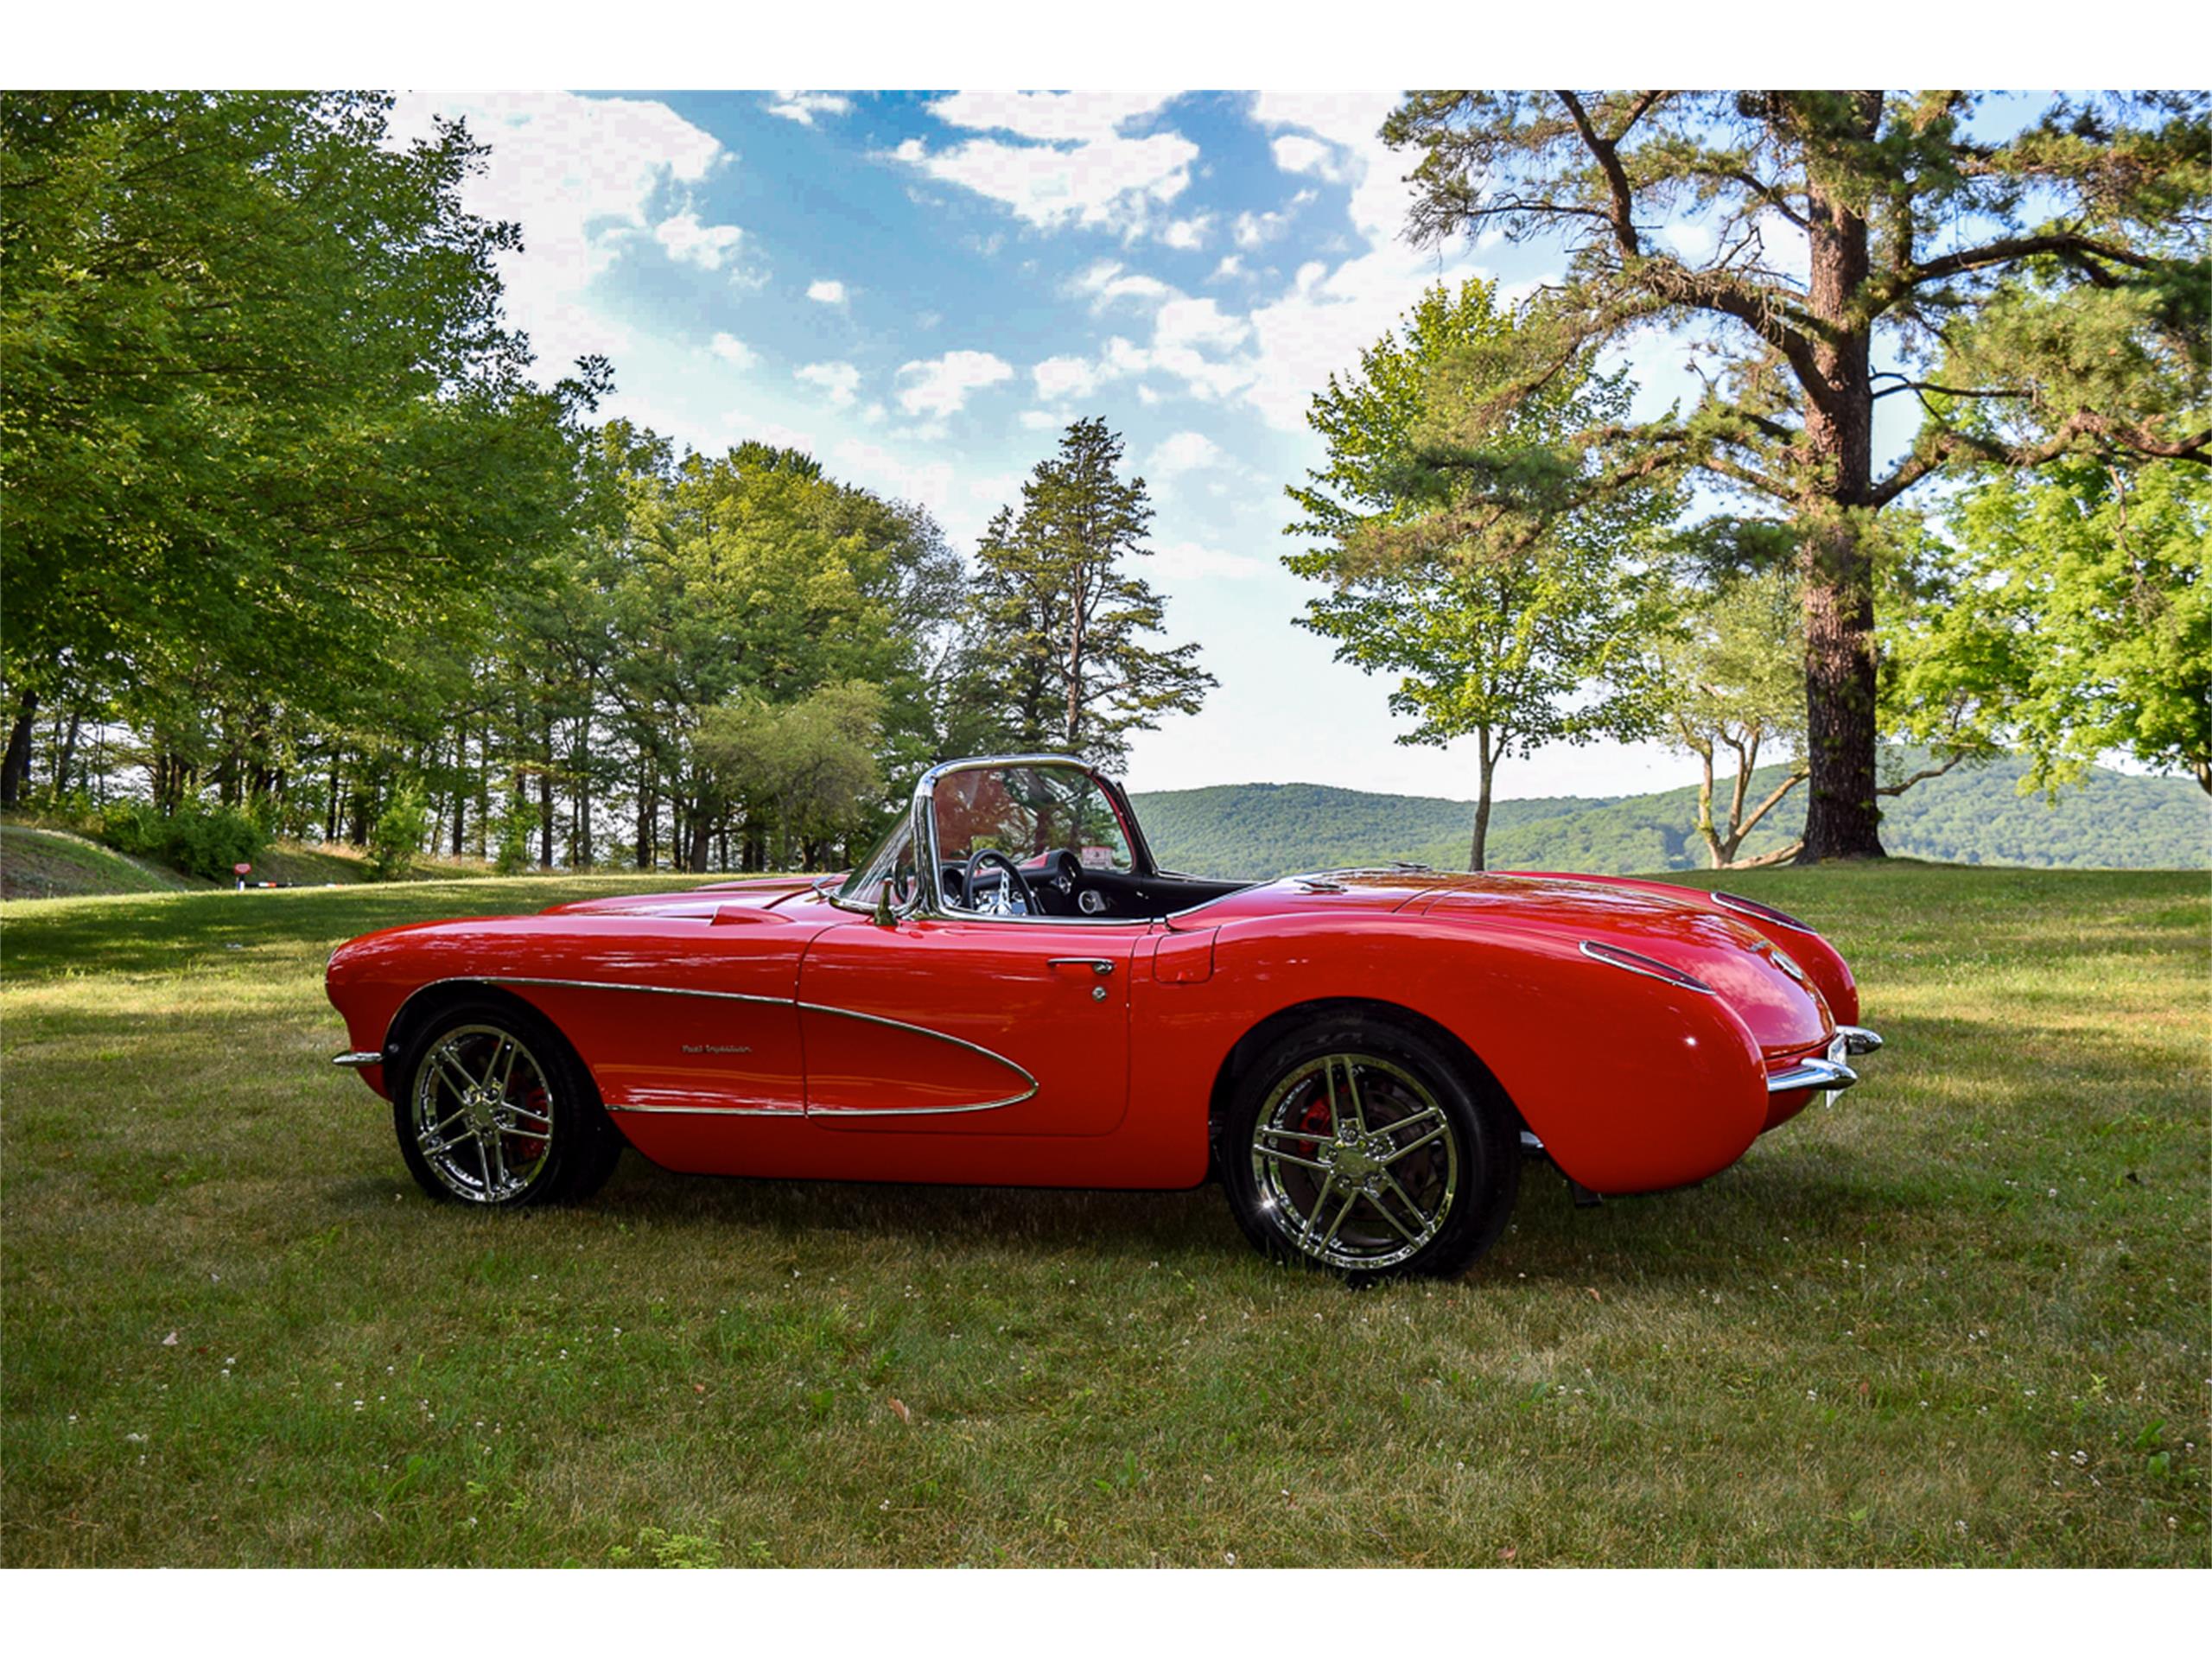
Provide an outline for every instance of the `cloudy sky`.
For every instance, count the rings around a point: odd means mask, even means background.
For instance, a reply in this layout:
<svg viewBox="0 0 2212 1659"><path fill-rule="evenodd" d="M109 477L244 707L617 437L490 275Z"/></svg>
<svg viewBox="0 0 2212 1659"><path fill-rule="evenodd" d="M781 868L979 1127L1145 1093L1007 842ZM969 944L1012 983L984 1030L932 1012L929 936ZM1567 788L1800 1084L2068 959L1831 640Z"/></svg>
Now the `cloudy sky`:
<svg viewBox="0 0 2212 1659"><path fill-rule="evenodd" d="M471 206L524 225L527 246L505 270L510 303L550 378L585 352L611 358L620 390L609 408L701 449L757 437L804 448L841 478L928 504L963 549L1075 416L1099 415L1122 435L1157 507L1150 576L1168 596L1172 639L1197 638L1220 685L1203 712L1138 739L1129 781L1141 790L1290 779L1465 798L1474 791L1467 752L1397 746L1386 683L1332 662L1327 644L1292 626L1306 587L1281 569L1288 485L1319 458L1303 420L1310 394L1390 327L1425 283L1480 271L1518 292L1558 270L1558 251L1530 245L1420 252L1403 242L1406 164L1375 137L1391 94L976 93L893 96L787 93L405 95L399 129L424 131L433 113L461 114L493 150ZM1654 746L1549 750L1500 771L1501 794L1625 793L1688 779L1688 764ZM1656 394L1672 395L1665 364L1651 373Z"/></svg>

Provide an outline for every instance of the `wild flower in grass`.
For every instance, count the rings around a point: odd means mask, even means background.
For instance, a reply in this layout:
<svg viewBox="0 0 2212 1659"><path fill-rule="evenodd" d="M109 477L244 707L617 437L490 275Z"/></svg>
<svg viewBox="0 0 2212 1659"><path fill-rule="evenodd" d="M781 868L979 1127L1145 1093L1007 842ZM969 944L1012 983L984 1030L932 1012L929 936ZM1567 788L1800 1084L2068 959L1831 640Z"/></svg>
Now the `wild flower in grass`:
<svg viewBox="0 0 2212 1659"><path fill-rule="evenodd" d="M1238 1558L1234 1551L1224 1552L1224 1564L1232 1567L1236 1566Z"/></svg>

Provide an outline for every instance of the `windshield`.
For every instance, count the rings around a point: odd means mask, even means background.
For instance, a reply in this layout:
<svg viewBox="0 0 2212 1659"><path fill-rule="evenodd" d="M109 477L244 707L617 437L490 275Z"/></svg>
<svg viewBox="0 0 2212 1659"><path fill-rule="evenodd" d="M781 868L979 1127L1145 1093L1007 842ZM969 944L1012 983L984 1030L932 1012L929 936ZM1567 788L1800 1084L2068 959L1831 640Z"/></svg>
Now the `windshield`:
<svg viewBox="0 0 2212 1659"><path fill-rule="evenodd" d="M1089 772L1073 766L1033 764L981 766L949 773L937 784L932 798L938 853L945 864L965 863L977 850L997 850L1026 866L1041 863L1048 853L1071 851L1084 868L1128 874L1135 868L1131 845L1112 800Z"/></svg>
<svg viewBox="0 0 2212 1659"><path fill-rule="evenodd" d="M836 901L850 906L873 910L880 884L890 881L893 907L902 908L911 903L914 895L916 866L913 855L911 813L901 813L894 825L837 891Z"/></svg>

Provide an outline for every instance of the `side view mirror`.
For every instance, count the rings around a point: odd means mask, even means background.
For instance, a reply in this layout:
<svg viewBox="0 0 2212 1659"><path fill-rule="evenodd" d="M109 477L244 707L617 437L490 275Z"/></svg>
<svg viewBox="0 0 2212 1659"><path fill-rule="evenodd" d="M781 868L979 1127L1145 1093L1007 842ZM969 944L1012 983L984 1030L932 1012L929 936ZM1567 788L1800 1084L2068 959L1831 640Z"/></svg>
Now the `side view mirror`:
<svg viewBox="0 0 2212 1659"><path fill-rule="evenodd" d="M876 925L887 928L896 926L896 918L892 900L892 882L887 877L879 883L872 919Z"/></svg>

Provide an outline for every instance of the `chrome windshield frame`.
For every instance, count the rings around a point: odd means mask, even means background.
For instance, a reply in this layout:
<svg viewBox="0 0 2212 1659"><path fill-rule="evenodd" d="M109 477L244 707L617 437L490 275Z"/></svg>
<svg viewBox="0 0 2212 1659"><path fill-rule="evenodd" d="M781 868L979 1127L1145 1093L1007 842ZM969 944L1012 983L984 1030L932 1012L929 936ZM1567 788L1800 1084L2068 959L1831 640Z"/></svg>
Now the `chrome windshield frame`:
<svg viewBox="0 0 2212 1659"><path fill-rule="evenodd" d="M917 853L915 896L908 906L893 910L901 919L914 916L974 921L1129 927L1136 924L1129 917L1020 915L972 911L947 903L941 890L944 860L934 812L934 791L944 779L961 772L996 767L1049 766L1080 772L1099 788L1116 814L1131 853L1131 874L1141 877L1158 874L1157 867L1129 801L1118 783L1096 766L1077 756L1065 753L1033 753L972 757L941 763L925 772L916 784L911 808L916 849L926 849L926 861Z"/></svg>

